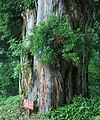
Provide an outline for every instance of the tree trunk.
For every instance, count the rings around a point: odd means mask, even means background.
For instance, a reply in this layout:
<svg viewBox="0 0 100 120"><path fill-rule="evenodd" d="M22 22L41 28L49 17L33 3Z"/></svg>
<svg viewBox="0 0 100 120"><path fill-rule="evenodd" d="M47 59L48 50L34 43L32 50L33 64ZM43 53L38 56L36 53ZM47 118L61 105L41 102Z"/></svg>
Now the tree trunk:
<svg viewBox="0 0 100 120"><path fill-rule="evenodd" d="M29 98L34 100L34 98L32 94L33 86L33 66L34 68L33 63L33 56L31 56L31 52L30 54L28 50L26 51L22 50L22 55L20 57L20 62L23 70L20 75L19 78L19 91L20 95L22 98L25 97L29 97ZM32 26L33 28L34 23L36 20L36 13L35 9L33 10L27 10L26 13L22 13L23 21L22 33L23 39L28 39L27 38L27 36L33 33L31 33ZM31 44L26 40L24 42L25 49L28 49L28 46Z"/></svg>
<svg viewBox="0 0 100 120"><path fill-rule="evenodd" d="M39 60L40 59L36 57L38 56L34 56L33 68L31 72L34 75L31 75L30 80L28 76L28 78L31 84L33 80L33 82L32 87L31 85L32 90L29 89L28 93L28 97L34 99L32 100L37 101L39 110L40 112L44 112L49 110L51 108L57 107L66 103L68 104L71 102L70 101L74 95L80 95L78 94L88 95L87 73L85 64L86 58L85 54L82 54L80 58L81 62L81 69L78 68L71 63L73 62L69 62L65 60L60 59L58 64L54 65L47 64L45 65L41 65ZM68 15L69 20L74 29L79 28L84 32L92 23L92 15L93 9L91 0L84 1L76 0L69 0L71 1L63 0L38 0L38 9L36 14L31 14L33 21L32 21L28 18L31 18L27 16L27 25L30 24L30 29L34 23L34 18L37 18L37 23L38 26L41 21L46 21L49 16L53 14L60 15L60 16L64 15ZM29 31L28 27L26 26L24 31L29 34L27 31ZM23 78L22 81L26 82L25 78L21 77ZM24 87L27 88L27 86L30 88L29 84Z"/></svg>

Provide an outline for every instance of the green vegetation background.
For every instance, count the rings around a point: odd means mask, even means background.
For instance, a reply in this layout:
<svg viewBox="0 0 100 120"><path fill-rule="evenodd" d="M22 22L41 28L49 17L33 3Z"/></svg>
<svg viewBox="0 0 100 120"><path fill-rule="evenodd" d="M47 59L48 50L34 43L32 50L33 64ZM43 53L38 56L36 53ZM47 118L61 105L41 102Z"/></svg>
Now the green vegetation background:
<svg viewBox="0 0 100 120"><path fill-rule="evenodd" d="M29 0L31 2L27 2L27 0L24 0L19 2L19 0L13 1L15 0L1 0L0 3L0 120L25 120L29 119L27 116L27 111L22 108L22 102L18 96L18 75L17 73L19 72L18 69L19 66L16 67L16 63L18 63L19 59L20 58L16 55L12 55L12 51L10 48L9 50L10 44L8 41L16 39L18 43L22 38L21 37L22 23L21 12L26 9L31 7L34 6L34 0L33 1ZM72 102L70 105L66 106L60 107L45 114L41 115L37 114L33 114L29 120L34 119L47 120L51 119L52 120L100 120L100 46L100 39L99 41L95 47L95 51L93 51L93 55L89 64L89 84L90 98L86 99L81 96L79 97L74 97ZM95 1L94 21L98 21L100 24L100 12L99 7L100 9L100 1ZM100 31L97 31L99 35L100 38Z"/></svg>

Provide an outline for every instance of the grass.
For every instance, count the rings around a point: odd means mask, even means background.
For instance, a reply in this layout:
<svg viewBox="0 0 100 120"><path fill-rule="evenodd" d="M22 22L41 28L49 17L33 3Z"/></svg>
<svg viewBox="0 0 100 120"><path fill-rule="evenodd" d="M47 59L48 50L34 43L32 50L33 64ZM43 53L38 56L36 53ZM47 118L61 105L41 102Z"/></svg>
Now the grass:
<svg viewBox="0 0 100 120"><path fill-rule="evenodd" d="M27 110L23 109L22 106L19 96L4 97L0 97L0 120L100 120L100 97L97 90L94 92L96 90L94 90L95 88L97 89L97 87L94 88L92 86L90 89L90 92L93 92L93 95L89 98L88 99L84 98L81 96L77 97L77 96L73 98L73 100L71 104L70 105L66 105L53 110L48 112L49 113L41 114L41 115L33 113L32 114L30 118L28 117Z"/></svg>
<svg viewBox="0 0 100 120"><path fill-rule="evenodd" d="M52 110L54 111L50 111L46 114L44 114L42 120L98 120L98 119L100 120L100 98L96 97L92 97L88 99L81 97L83 96L76 97L78 96L74 97L72 104L71 104L67 106L65 105L64 107L60 107L56 109Z"/></svg>
<svg viewBox="0 0 100 120"><path fill-rule="evenodd" d="M22 103L19 97L20 96L12 96L8 97L2 97L4 98L0 97L0 120L27 120L32 119L33 120L37 120L38 116L35 114L32 115L30 119L28 116L28 114L27 110L26 110L23 108L21 103Z"/></svg>
<svg viewBox="0 0 100 120"><path fill-rule="evenodd" d="M20 113L19 109L20 103L19 105L20 101L20 100L18 96L12 96L8 97L3 97L5 98L0 97L0 120L15 120L13 119L17 120L17 119L19 115L19 111Z"/></svg>

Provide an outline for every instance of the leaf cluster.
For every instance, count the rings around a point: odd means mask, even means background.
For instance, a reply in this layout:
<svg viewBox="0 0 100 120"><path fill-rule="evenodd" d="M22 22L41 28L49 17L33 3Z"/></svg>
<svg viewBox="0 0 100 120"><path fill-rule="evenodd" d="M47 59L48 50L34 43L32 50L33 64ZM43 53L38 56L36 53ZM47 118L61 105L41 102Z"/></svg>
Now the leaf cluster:
<svg viewBox="0 0 100 120"><path fill-rule="evenodd" d="M87 54L91 57L93 49L93 47L97 44L98 40L98 35L95 30L91 28L85 31L85 33L81 32L80 29L74 30L73 29L70 24L66 16L61 17L53 15L45 22L42 22L38 25L40 26L35 26L33 29L33 35L29 36L30 42L31 42L30 51L32 54L33 55L37 55L43 62L52 63L54 64L55 63L60 59L64 59L68 61L72 61L72 63L79 64L81 54L85 53L87 56Z"/></svg>
<svg viewBox="0 0 100 120"><path fill-rule="evenodd" d="M35 8L36 4L37 6L37 0L18 0L18 5L20 9L24 11L28 9L32 9Z"/></svg>
<svg viewBox="0 0 100 120"><path fill-rule="evenodd" d="M10 47L14 52L12 53L16 56L18 56L22 54L26 54L30 51L32 55L37 55L40 59L42 62L47 63L55 64L56 63L60 61L58 60L64 59L71 62L76 65L79 65L81 60L81 55L84 54L87 56L88 60L87 65L93 54L95 49L97 49L97 47L99 42L99 38L97 30L98 29L98 25L96 23L94 29L90 28L84 32L84 33L79 30L81 29L73 30L67 18L67 16L63 16L63 17L53 15L46 21L41 22L38 26L34 26L32 30L33 34L27 37L23 37L23 39L22 41L18 41L14 40L15 39L10 40Z"/></svg>
<svg viewBox="0 0 100 120"><path fill-rule="evenodd" d="M11 1L7 0L0 0L0 95L13 95L18 94L18 78L14 78L13 76L14 70L14 68L16 64L15 65L13 64L14 62L17 63L18 57L14 56L12 56L12 52L9 48L10 45L8 41L15 38L16 40L20 39L21 31L22 21L19 8L18 7L18 1L10 0Z"/></svg>
<svg viewBox="0 0 100 120"><path fill-rule="evenodd" d="M68 105L69 106L60 107L56 109L52 110L45 114L44 113L41 119L46 120L99 120L100 118L100 99L97 97L92 97L89 99L83 98L82 96L76 97L78 96L74 97L72 104Z"/></svg>

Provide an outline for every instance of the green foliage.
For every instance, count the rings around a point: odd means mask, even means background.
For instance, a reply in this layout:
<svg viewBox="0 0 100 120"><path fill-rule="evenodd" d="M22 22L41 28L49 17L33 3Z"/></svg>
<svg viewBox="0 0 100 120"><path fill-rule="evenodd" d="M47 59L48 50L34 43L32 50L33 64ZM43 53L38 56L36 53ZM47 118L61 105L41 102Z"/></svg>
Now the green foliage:
<svg viewBox="0 0 100 120"><path fill-rule="evenodd" d="M50 111L42 116L41 120L43 119L44 120L96 120L98 117L100 120L100 99L95 97L89 98L91 99L86 99L81 96L79 97L74 97L73 102L72 100L72 104L68 105L69 106L60 107L51 111Z"/></svg>
<svg viewBox="0 0 100 120"><path fill-rule="evenodd" d="M95 15L95 20L99 21L100 23L100 8L99 10L100 6L100 1L99 0L95 0L95 4L93 5L95 5L95 9L94 14L95 12L94 17Z"/></svg>
<svg viewBox="0 0 100 120"><path fill-rule="evenodd" d="M93 56L89 65L88 72L89 70L89 77L88 75L89 80L89 84L90 92L92 92L94 96L95 95L96 97L96 95L100 96L100 89L97 88L100 88L100 53L96 51L94 53L94 56Z"/></svg>
<svg viewBox="0 0 100 120"><path fill-rule="evenodd" d="M61 33L63 32L61 31L65 28L60 29L63 24L64 24L65 20L63 18L62 21L63 19L62 23L60 20L61 19L55 16L51 17L46 21L48 22L41 22L40 25L34 28L34 34L35 35L31 36L31 44L32 42L31 46L32 45L30 50L34 56L34 54L38 54L39 57L41 57L42 61L50 62L53 63L57 61L57 58L59 58L62 52L62 47L64 39ZM69 26L67 23L66 26Z"/></svg>
<svg viewBox="0 0 100 120"><path fill-rule="evenodd" d="M21 99L17 96L12 96L14 97L11 96L7 98L5 96L4 98L0 97L0 120L4 120L2 119L7 120L14 120L18 119L18 118L20 114L20 108L19 110L20 106L20 102L19 104L20 100Z"/></svg>
<svg viewBox="0 0 100 120"><path fill-rule="evenodd" d="M66 17L51 16L47 21L48 22L41 22L40 25L34 28L34 34L35 35L31 36L31 41L32 45L30 50L34 56L34 54L36 54L41 58L43 62L52 63L58 62L57 61L57 59L61 58L63 53L64 58L65 56L65 50L66 52L66 53L70 53L70 50L72 50L74 42L73 38L75 37L70 25L67 20ZM67 47L67 42L69 42L69 46L67 48L66 45Z"/></svg>
<svg viewBox="0 0 100 120"><path fill-rule="evenodd" d="M15 39L11 39L7 42L10 43L10 47L9 47L11 51L12 49L12 55L15 56L20 56L22 53L22 45L21 41Z"/></svg>
<svg viewBox="0 0 100 120"><path fill-rule="evenodd" d="M36 7L37 3L37 0L22 0L18 1L18 2L20 9L22 9L24 11L28 9L34 9L32 8Z"/></svg>
<svg viewBox="0 0 100 120"><path fill-rule="evenodd" d="M10 40L10 47L14 52L12 53L16 56L18 56L22 54L26 54L30 51L32 55L36 55L35 54L43 61L41 62L54 64L58 62L59 62L60 59L64 59L68 61L70 61L74 64L79 65L80 63L81 55L84 53L88 58L88 63L91 58L93 54L93 52L97 45L99 41L97 30L98 26L95 25L94 29L91 28L85 31L85 33L83 33L79 30L81 29L73 30L68 21L66 16L62 17L52 15L46 22L42 22L38 25L40 26L35 26L32 31L33 33L34 34L27 37L24 37L22 41L18 41L14 40L15 39Z"/></svg>
<svg viewBox="0 0 100 120"><path fill-rule="evenodd" d="M91 85L90 83L89 88L89 92L91 96L92 93L92 96L97 97L97 96L100 97L100 86L96 83L97 84L96 86L94 82L94 85ZM91 83L93 82L95 81L91 81Z"/></svg>
<svg viewBox="0 0 100 120"><path fill-rule="evenodd" d="M73 98L73 100L71 104L66 106L61 107L48 111L50 112L40 114L36 114L32 113L30 119L28 116L27 110L23 110L20 105L20 100L18 96L13 96L6 98L1 98L0 96L0 120L4 120L2 119L9 120L15 120L19 119L24 120L34 120L32 119L37 120L99 120L100 118L100 98L98 97L91 97L87 99L82 97L82 96L77 97L77 96Z"/></svg>
<svg viewBox="0 0 100 120"><path fill-rule="evenodd" d="M79 62L81 54L85 53L86 55L88 54L91 59L91 56L94 46L98 40L98 35L95 30L91 28L85 31L85 33L82 33L79 29L75 30L71 27L68 21L66 16L62 17L56 16L51 16L46 22L42 22L37 26L34 27L33 32L34 34L31 36L29 36L30 42L31 42L30 51L32 54L32 55L36 54L39 58L40 57L43 62L52 63L58 63L56 62L60 60L58 59L65 59L68 61L72 61L72 63L78 65L80 61Z"/></svg>
<svg viewBox="0 0 100 120"><path fill-rule="evenodd" d="M0 95L0 120L19 120L17 119L22 120L38 120L40 115L38 114L39 115L32 113L32 115L29 119L27 109L23 109L23 101L20 101L22 100L18 97L20 96L15 96L5 97L1 97Z"/></svg>
<svg viewBox="0 0 100 120"><path fill-rule="evenodd" d="M89 66L89 79L90 85L94 85L93 86L95 85L99 85L100 87L100 66L99 68L100 63L100 59L97 52L96 54L95 52L95 56L93 60L92 58L90 65Z"/></svg>
<svg viewBox="0 0 100 120"><path fill-rule="evenodd" d="M5 63L4 65L4 61L1 65L0 68L0 95L7 96L14 95L18 94L18 85L19 81L18 83L18 78L14 77L14 69L16 64L13 64L12 61L12 57L10 61L10 59L6 59L9 61L6 61L7 63L11 61L11 63L7 64ZM16 60L15 63L17 62Z"/></svg>
<svg viewBox="0 0 100 120"><path fill-rule="evenodd" d="M7 42L12 39L18 39L16 40L20 39L21 31L22 21L19 8L18 7L18 1L10 0L11 1L7 0L1 0L0 3L0 95L13 95L18 94L18 77L15 78L13 74L14 74L14 68L16 64L12 64L18 62L18 57L12 56L12 52L11 49L9 49L10 44Z"/></svg>
<svg viewBox="0 0 100 120"><path fill-rule="evenodd" d="M95 35L94 37L94 44L95 42L93 54L90 62L88 72L89 70L89 83L91 86L95 86L95 85L99 87L100 87L100 29L99 31L100 27L100 23L96 21L94 25L94 30L96 31L98 35L98 40L95 39L97 36Z"/></svg>
<svg viewBox="0 0 100 120"><path fill-rule="evenodd" d="M22 27L20 27L22 23L20 19L19 18L21 17L20 12L19 10L17 1L12 0L8 1L10 0L4 0L6 1L1 0L0 5L0 17L1 15L0 20L0 31L1 37L0 35L1 39L0 40L7 40L7 41L12 38L18 37L19 34L20 36L21 28ZM15 29L18 28L20 29Z"/></svg>

